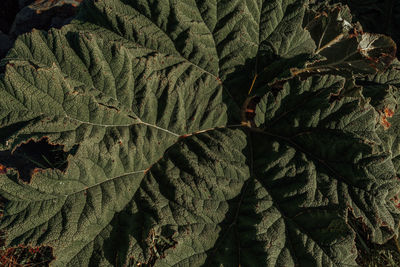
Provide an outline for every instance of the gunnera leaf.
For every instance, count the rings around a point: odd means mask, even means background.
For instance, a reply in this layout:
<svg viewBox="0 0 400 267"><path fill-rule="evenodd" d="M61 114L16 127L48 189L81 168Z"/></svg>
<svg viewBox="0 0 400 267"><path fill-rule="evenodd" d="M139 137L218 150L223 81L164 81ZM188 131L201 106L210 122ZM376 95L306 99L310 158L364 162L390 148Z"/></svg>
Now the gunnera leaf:
<svg viewBox="0 0 400 267"><path fill-rule="evenodd" d="M378 132L380 134L381 138L388 147L386 149L391 152L392 160L396 170L397 176L400 176L400 142L398 135L400 124L399 118L400 90L400 62L396 59L384 73L379 73L361 78L357 79L357 83L364 88L364 94L371 99L370 102L380 114L380 122L381 126Z"/></svg>
<svg viewBox="0 0 400 267"><path fill-rule="evenodd" d="M348 223L349 211L370 229L373 242L382 243L398 233L399 211L394 200L400 190L393 154L387 139L397 134L382 129L379 110L385 97L359 82L390 70L392 58L382 56L382 52L395 49L389 39L379 36L371 42L372 51L355 55L361 67L373 60L378 67L369 68L367 73L349 68L347 63L336 64L338 75L321 74L307 70L307 61L316 63L315 58L330 60L328 53L319 55L320 48L310 27L303 28L308 1L299 0L271 1L162 1L95 0L84 2L77 18L68 26L46 32L36 31L20 36L2 63L5 70L0 77L0 151L11 151L29 140L45 139L69 152L66 169L48 168L36 173L28 183L22 181L15 168L5 168L0 175L0 194L6 201L0 227L5 234L7 246L26 245L52 247L54 266L356 266L355 232ZM359 47L372 34L355 38ZM249 88L254 87L254 95L248 97ZM291 72L293 66L298 67L299 73ZM288 70L281 77L277 70ZM358 77L348 77L353 70Z"/></svg>
<svg viewBox="0 0 400 267"><path fill-rule="evenodd" d="M378 34L364 33L361 26L357 23L353 24L350 12L347 6L336 5L332 7L328 6L322 6L316 11L312 9L308 13L303 22L306 29L310 31L311 35L317 46L315 53L323 58L306 64L306 68L294 72L296 73L307 72L331 72L344 75L346 71L355 74L371 74L385 70L386 66L392 62L396 54L396 45L392 39L384 35Z"/></svg>

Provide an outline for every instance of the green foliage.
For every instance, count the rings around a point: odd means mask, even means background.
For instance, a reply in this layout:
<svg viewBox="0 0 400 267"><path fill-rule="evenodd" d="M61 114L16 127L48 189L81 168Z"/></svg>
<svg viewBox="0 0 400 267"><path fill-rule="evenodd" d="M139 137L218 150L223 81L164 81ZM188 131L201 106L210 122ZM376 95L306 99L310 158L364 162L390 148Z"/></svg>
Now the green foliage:
<svg viewBox="0 0 400 267"><path fill-rule="evenodd" d="M26 245L51 247L54 257L53 266L306 266L356 266L359 261L359 228L364 229L371 244L383 244L398 235L400 215L399 202L400 143L397 139L400 120L398 113L400 73L395 44L388 36L363 32L361 25L353 22L348 8L341 5L310 5L306 0L214 1L165 1L94 0L84 2L76 19L60 30L36 31L20 36L2 63L5 72L0 77L0 152L10 153L27 143L45 140L63 149L65 156L59 165L47 158L32 171L29 181L21 181L19 170L4 162L5 168L0 169L0 196L6 199L0 226L6 237L6 246ZM65 169L55 168L64 164L68 164Z"/></svg>

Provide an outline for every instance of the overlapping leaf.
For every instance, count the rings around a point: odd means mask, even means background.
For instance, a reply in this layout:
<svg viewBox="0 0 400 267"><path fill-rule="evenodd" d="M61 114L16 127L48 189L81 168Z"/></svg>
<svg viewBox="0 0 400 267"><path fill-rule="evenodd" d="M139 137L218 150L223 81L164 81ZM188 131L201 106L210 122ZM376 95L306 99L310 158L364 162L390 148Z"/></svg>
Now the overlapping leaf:
<svg viewBox="0 0 400 267"><path fill-rule="evenodd" d="M379 115L371 105L365 104L359 99L355 97L344 97L339 100L331 100L331 97L338 94L345 84L345 80L336 76L324 76L320 78L310 78L303 82L294 80L286 83L275 98L270 92L262 98L256 109L255 123L271 135L281 139L297 149L308 153L316 162L316 170L324 173L317 176L322 177L335 177L338 181L333 183L330 179L326 185L320 185L324 188L330 188L329 192L335 192L337 201L350 206L357 216L362 216L370 228L378 227L373 233L376 242L383 242L387 237L386 229L378 229L380 224L385 227L392 224L391 229L396 228L396 222L392 219L399 217L399 212L392 209L392 204L386 204L388 195L394 196L397 189L394 169L389 151L385 151L382 146L376 130L376 125L379 120ZM379 177L379 180L371 179L367 177Z"/></svg>
<svg viewBox="0 0 400 267"><path fill-rule="evenodd" d="M313 71L313 72L334 70L336 72L344 72L348 71L354 73L374 73L378 70L383 71L390 62L394 59L396 51L396 46L392 39L386 36L377 34L364 33L360 25L352 24L352 18L348 9L346 6L336 6L331 8L326 8L320 11L315 11L311 10L303 22L309 31L317 46L316 54L322 55L323 59L313 62L309 62L306 69L300 71Z"/></svg>
<svg viewBox="0 0 400 267"><path fill-rule="evenodd" d="M332 0L329 2L340 3L349 6L356 20L360 22L363 26L365 30L371 32L384 34L390 36L398 45L400 41L400 37L397 30L400 25L400 16L399 18L400 3L397 1L390 1L368 0ZM399 55L399 51L397 51L397 56Z"/></svg>
<svg viewBox="0 0 400 267"><path fill-rule="evenodd" d="M46 137L53 143L64 145L65 150L78 145L77 153L69 156L66 172L53 169L36 171L29 184L21 181L16 170L9 168L0 178L0 194L8 200L0 228L5 231L8 245L26 244L51 246L55 255L54 266L111 266L147 264L151 266L342 266L355 265L356 251L353 231L347 223L347 211L362 218L371 231L374 242L382 242L397 233L399 213L392 199L399 191L391 149L382 134L378 107L382 102L367 87L363 96L352 78L329 75L317 75L305 79L289 75L270 87L269 83L278 69L295 66L300 68L330 42L327 34L317 42L310 27L311 34L301 27L306 7L305 1L156 1L85 1L77 20L60 30L52 30L47 33L35 31L20 37L4 61L5 71L0 80L0 148L4 151L13 149L25 142ZM368 54L358 53L357 59L363 67L373 59L377 65L386 67L388 62L381 52L393 49L388 39L378 36ZM255 73L259 75L257 97L245 99ZM356 44L361 47L371 35L363 34ZM255 106L254 112L246 105L240 110L244 102ZM335 67L349 69L347 63ZM375 67L367 72L374 73L381 68ZM335 19L326 25L334 28ZM239 121L245 112L247 121ZM330 52L322 55L329 61Z"/></svg>

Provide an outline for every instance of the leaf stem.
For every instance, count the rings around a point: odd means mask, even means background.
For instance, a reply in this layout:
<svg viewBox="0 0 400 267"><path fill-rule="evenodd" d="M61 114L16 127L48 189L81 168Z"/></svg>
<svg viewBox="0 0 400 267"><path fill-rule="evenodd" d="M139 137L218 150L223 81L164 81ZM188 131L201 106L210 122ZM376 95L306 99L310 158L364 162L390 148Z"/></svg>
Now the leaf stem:
<svg viewBox="0 0 400 267"><path fill-rule="evenodd" d="M258 75L257 76L257 72L254 77L250 88L248 92L248 94L249 96L252 90Z"/></svg>
<svg viewBox="0 0 400 267"><path fill-rule="evenodd" d="M399 253L400 253L400 247L399 243L398 238L396 235L394 238L394 242Z"/></svg>

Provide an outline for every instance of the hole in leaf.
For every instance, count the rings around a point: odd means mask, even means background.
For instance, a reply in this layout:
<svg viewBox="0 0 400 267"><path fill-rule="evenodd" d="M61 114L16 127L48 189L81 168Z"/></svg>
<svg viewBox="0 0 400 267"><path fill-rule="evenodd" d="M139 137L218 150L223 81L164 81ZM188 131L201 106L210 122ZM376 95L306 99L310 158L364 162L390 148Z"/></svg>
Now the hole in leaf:
<svg viewBox="0 0 400 267"><path fill-rule="evenodd" d="M13 168L18 171L20 179L29 183L33 174L39 170L52 169L57 169L64 172L68 165L67 158L69 154L75 155L78 149L78 145L73 146L68 152L64 151L64 145L50 144L48 138L43 138L38 141L31 140L19 146L12 153L10 150L4 151L0 151L0 164L7 168Z"/></svg>
<svg viewBox="0 0 400 267"><path fill-rule="evenodd" d="M157 260L165 257L164 253L167 249L171 248L175 248L177 241L173 240L172 236L173 238L174 233L172 229L164 228L161 233L157 234L154 230L155 229L150 230L150 232L147 240L149 244L150 256L150 258L146 264L149 266L154 266Z"/></svg>
<svg viewBox="0 0 400 267"><path fill-rule="evenodd" d="M54 258L52 248L47 246L32 247L20 245L16 247L12 247L5 249L0 249L0 265L3 266L49 266L49 264Z"/></svg>

